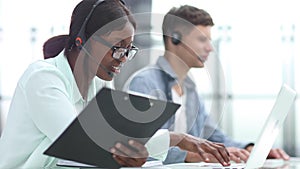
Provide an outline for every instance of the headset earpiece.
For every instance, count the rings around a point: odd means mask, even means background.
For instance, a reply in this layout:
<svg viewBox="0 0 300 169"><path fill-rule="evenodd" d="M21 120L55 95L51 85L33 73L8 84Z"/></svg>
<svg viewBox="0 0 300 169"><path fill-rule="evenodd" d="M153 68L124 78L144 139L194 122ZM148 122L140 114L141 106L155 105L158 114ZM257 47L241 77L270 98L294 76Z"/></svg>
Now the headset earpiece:
<svg viewBox="0 0 300 169"><path fill-rule="evenodd" d="M177 45L181 43L181 39L182 37L181 33L177 32L173 32L171 36L171 40L174 45Z"/></svg>
<svg viewBox="0 0 300 169"><path fill-rule="evenodd" d="M77 47L81 47L83 43L82 37L81 39L79 36L75 39L75 43Z"/></svg>
<svg viewBox="0 0 300 169"><path fill-rule="evenodd" d="M85 32L87 23L96 7L101 3L105 1L106 0L97 0L95 4L93 5L91 10L85 19L79 31L75 40L75 44L80 50L83 45L84 45L86 41L86 37ZM122 0L119 1L124 5L125 5L125 2Z"/></svg>

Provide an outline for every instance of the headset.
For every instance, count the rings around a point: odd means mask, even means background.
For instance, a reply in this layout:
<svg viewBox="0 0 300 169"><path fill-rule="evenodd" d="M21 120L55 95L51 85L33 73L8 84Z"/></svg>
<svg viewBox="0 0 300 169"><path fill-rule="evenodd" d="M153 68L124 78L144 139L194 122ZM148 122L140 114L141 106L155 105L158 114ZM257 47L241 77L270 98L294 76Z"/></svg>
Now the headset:
<svg viewBox="0 0 300 169"><path fill-rule="evenodd" d="M106 0L97 0L97 2L93 5L91 10L85 19L80 29L79 33L78 33L76 38L75 41L76 46L80 48L81 50L81 47L85 44L86 40L85 32L87 23L96 7L101 3L105 1Z"/></svg>
<svg viewBox="0 0 300 169"><path fill-rule="evenodd" d="M93 5L91 10L85 19L75 40L75 43L78 48L81 49L84 44L85 44L86 40L85 32L87 23L89 20L93 12L97 6L101 3L105 1L106 0L97 0L94 5ZM122 0L119 1L124 5L126 5L124 1Z"/></svg>
<svg viewBox="0 0 300 169"><path fill-rule="evenodd" d="M106 0L97 0L92 7L91 11L89 13L85 19L75 40L75 44L80 50L83 49L88 56L91 56L89 52L84 48L83 47L84 43L85 45L86 39L85 32L87 23L89 20L93 12L97 6L101 3L105 1ZM99 64L100 68L104 70L109 76L113 78L114 74L107 69L106 67L101 64ZM125 5L125 2L122 0L119 1L124 5Z"/></svg>
<svg viewBox="0 0 300 169"><path fill-rule="evenodd" d="M182 36L180 32L173 32L171 35L171 40L174 45L177 45L181 43Z"/></svg>
<svg viewBox="0 0 300 169"><path fill-rule="evenodd" d="M179 32L176 31L172 33L171 36L171 40L174 45L179 45L181 42L182 38L182 34ZM199 56L190 48L184 44L181 45L192 54L195 54L198 60L199 60L204 63L206 61L204 60Z"/></svg>

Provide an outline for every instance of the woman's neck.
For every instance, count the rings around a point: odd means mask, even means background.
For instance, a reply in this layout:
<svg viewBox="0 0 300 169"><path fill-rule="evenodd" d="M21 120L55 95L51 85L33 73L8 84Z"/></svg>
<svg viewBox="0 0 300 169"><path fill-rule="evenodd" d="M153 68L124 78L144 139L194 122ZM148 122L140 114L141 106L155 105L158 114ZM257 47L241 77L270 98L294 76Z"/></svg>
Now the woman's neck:
<svg viewBox="0 0 300 169"><path fill-rule="evenodd" d="M81 95L84 100L87 100L88 92L89 87L93 78L93 77L89 75L89 70L86 66L85 59L84 55L83 57L79 56L80 52L74 51L72 50L67 57L70 66L78 88Z"/></svg>

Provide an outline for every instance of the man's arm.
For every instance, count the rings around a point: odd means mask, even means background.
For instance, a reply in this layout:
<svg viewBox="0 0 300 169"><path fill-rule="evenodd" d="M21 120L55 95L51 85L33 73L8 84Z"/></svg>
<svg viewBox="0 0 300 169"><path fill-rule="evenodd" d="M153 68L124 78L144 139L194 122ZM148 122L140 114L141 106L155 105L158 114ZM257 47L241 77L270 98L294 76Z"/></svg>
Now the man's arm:
<svg viewBox="0 0 300 169"><path fill-rule="evenodd" d="M206 110L204 103L204 101L199 95L199 100L198 119L198 123L203 123L203 128L199 130L200 135L198 134L197 136L201 138L207 139L210 141L215 142L222 143L227 147L235 147L243 149L250 143L244 143L236 141L231 138L227 135L220 129L218 124L213 121L208 114L209 114Z"/></svg>
<svg viewBox="0 0 300 169"><path fill-rule="evenodd" d="M214 143L207 140L198 138L188 134L170 132L170 139L171 137L170 144L172 146L177 146L184 150L188 150L187 151L196 153L200 155L201 159L200 161L209 162L215 162L216 160L224 166L226 166L230 165L230 161L229 154L224 145L220 143Z"/></svg>

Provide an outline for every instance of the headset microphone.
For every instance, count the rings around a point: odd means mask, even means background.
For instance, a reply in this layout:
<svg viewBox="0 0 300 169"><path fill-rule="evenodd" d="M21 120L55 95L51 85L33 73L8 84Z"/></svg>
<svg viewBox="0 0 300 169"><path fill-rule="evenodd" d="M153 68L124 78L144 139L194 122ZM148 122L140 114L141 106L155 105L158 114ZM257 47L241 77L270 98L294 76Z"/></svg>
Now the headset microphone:
<svg viewBox="0 0 300 169"><path fill-rule="evenodd" d="M187 47L184 43L180 42L182 41L182 36L180 32L176 31L172 33L171 36L171 41L174 45L178 45L183 44L181 45L191 53L196 55L197 59L201 61L203 63L206 61L201 58L201 57L191 50L191 48Z"/></svg>
<svg viewBox="0 0 300 169"><path fill-rule="evenodd" d="M97 64L102 70L104 70L112 79L114 77L114 73L113 73L110 71L104 66L100 63L101 64ZM80 46L83 51L92 59L94 59L88 51L82 46ZM98 62L98 61L93 62L96 64Z"/></svg>
<svg viewBox="0 0 300 169"><path fill-rule="evenodd" d="M202 56L197 55L193 50L186 45L187 44L182 43L182 46L190 53L194 55L196 55L197 59L203 63L206 61L202 58L200 57Z"/></svg>
<svg viewBox="0 0 300 169"><path fill-rule="evenodd" d="M198 60L199 60L203 63L206 61L202 59L201 56L197 55Z"/></svg>
<svg viewBox="0 0 300 169"><path fill-rule="evenodd" d="M114 77L114 73L113 73L110 71L105 67L101 64L97 64L101 67L99 68L103 68L101 69L104 70L112 79Z"/></svg>

